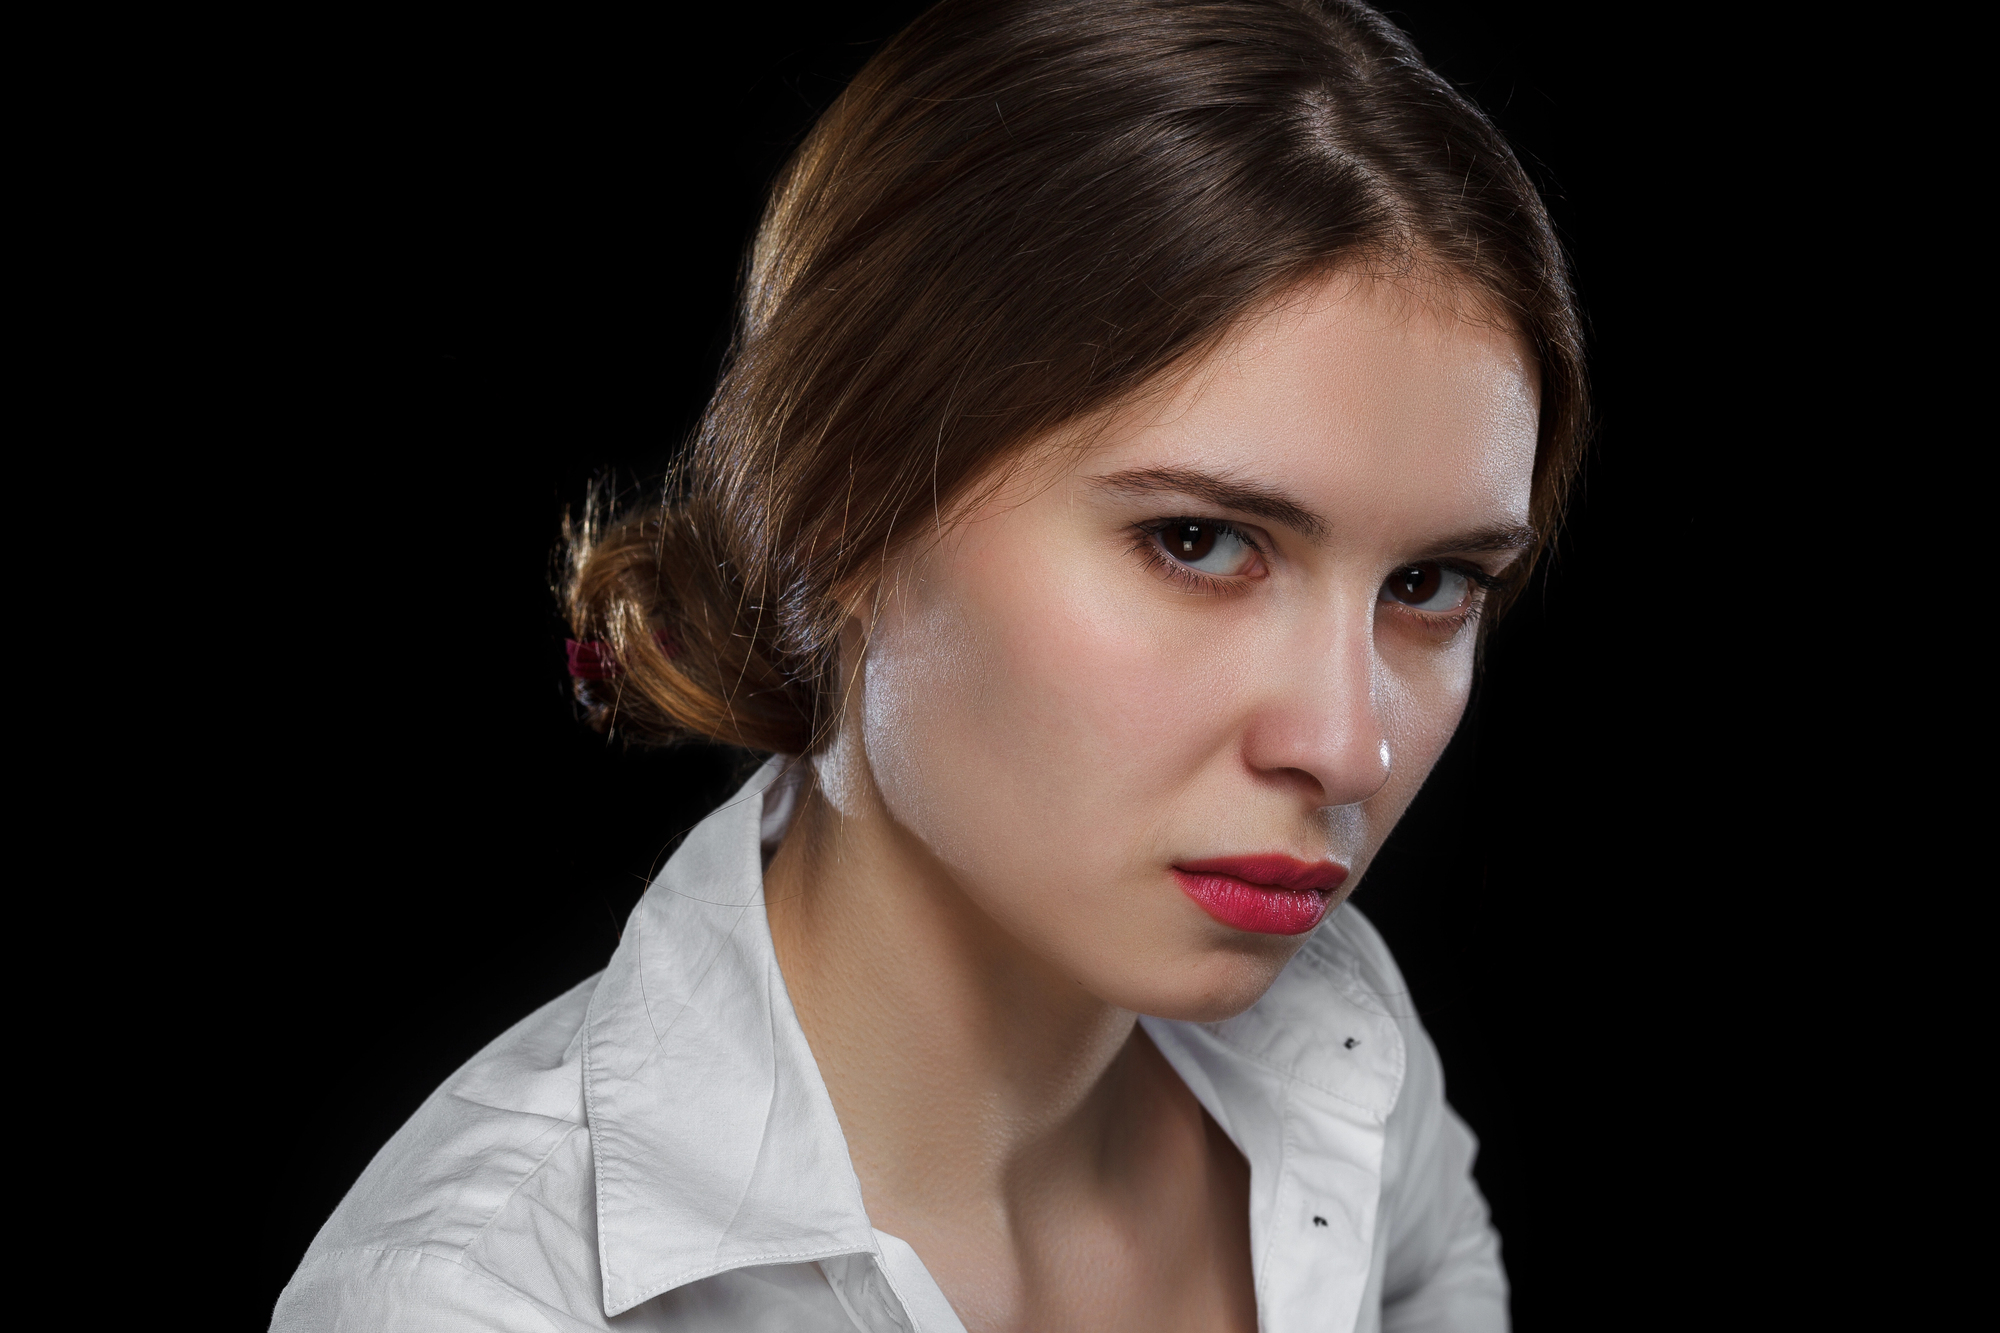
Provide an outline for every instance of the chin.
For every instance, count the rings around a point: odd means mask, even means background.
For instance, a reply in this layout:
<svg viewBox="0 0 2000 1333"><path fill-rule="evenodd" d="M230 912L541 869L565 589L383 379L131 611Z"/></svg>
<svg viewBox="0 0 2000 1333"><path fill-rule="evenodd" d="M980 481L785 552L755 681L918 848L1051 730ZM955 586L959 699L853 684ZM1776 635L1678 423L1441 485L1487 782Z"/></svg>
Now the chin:
<svg viewBox="0 0 2000 1333"><path fill-rule="evenodd" d="M1260 1000L1306 937L1285 940L1281 950L1209 948L1204 955L1172 970L1174 974L1131 979L1133 994L1112 1001L1143 1015L1176 1021L1207 1023L1224 1021L1244 1012Z"/></svg>

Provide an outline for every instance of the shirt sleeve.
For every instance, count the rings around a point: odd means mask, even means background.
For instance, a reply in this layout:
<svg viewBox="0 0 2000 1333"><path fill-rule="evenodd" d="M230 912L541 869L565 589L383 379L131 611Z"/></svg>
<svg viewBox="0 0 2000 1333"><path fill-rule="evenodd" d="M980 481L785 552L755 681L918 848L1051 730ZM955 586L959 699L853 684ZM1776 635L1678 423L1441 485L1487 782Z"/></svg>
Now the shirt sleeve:
<svg viewBox="0 0 2000 1333"><path fill-rule="evenodd" d="M488 1275L446 1257L411 1249L361 1249L336 1251L307 1260L280 1295L272 1318L271 1333L551 1333L562 1328L526 1297Z"/></svg>
<svg viewBox="0 0 2000 1333"><path fill-rule="evenodd" d="M1500 1256L1499 1238L1489 1222L1487 1206L1471 1174L1478 1141L1445 1101L1443 1073L1437 1051L1416 1017L1402 1019L1408 1060L1404 1088L1390 1117L1385 1157L1383 1205L1388 1244L1383 1290L1382 1327L1384 1333L1508 1333L1508 1286Z"/></svg>

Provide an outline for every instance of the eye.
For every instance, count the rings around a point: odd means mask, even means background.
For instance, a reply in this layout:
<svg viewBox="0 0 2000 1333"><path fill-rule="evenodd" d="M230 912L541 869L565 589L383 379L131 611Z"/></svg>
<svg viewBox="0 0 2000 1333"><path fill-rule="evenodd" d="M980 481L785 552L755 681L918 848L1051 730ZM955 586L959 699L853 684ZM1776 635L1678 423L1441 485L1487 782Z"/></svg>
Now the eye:
<svg viewBox="0 0 2000 1333"><path fill-rule="evenodd" d="M1380 600L1396 602L1431 614L1450 614L1464 608L1471 600L1473 580L1463 571L1435 562L1424 562L1399 568L1384 582Z"/></svg>
<svg viewBox="0 0 2000 1333"><path fill-rule="evenodd" d="M1231 525L1213 520L1174 519L1156 532L1155 539L1161 548L1177 562L1202 573L1221 576L1235 576L1248 572L1257 555L1256 548Z"/></svg>

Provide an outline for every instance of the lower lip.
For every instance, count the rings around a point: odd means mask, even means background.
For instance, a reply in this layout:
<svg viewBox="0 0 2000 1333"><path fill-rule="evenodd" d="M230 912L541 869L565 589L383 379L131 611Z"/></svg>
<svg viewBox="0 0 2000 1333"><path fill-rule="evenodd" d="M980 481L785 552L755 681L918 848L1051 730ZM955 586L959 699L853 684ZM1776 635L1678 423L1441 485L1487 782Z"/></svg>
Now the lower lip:
<svg viewBox="0 0 2000 1333"><path fill-rule="evenodd" d="M1261 885L1226 875L1174 869L1175 877L1183 891L1217 921L1237 929L1257 933L1288 936L1303 934L1317 926L1326 914L1332 893L1313 889L1292 889Z"/></svg>

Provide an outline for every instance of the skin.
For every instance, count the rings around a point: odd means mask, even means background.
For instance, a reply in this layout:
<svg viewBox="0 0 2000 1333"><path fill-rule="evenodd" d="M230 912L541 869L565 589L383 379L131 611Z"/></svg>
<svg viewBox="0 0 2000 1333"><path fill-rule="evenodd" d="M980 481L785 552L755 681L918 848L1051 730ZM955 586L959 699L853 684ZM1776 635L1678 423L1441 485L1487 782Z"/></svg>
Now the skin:
<svg viewBox="0 0 2000 1333"><path fill-rule="evenodd" d="M1431 557L1502 577L1527 527L1537 422L1536 369L1520 338L1449 289L1339 273L1287 295L1188 372L1108 415L1044 442L937 538L911 546L855 601L843 644L844 707L835 740L814 762L816 782L766 878L779 962L847 1138L872 1221L916 1248L970 1329L1255 1329L1246 1163L1142 1033L1136 1015L1215 1021L1252 1006L1307 937L1248 934L1211 918L1177 886L1173 865L1209 857L1274 852L1347 866L1350 893L1456 729L1472 683L1473 618L1384 599L1385 579ZM1192 582L1143 525L1184 518L1234 523L1211 583Z"/></svg>

